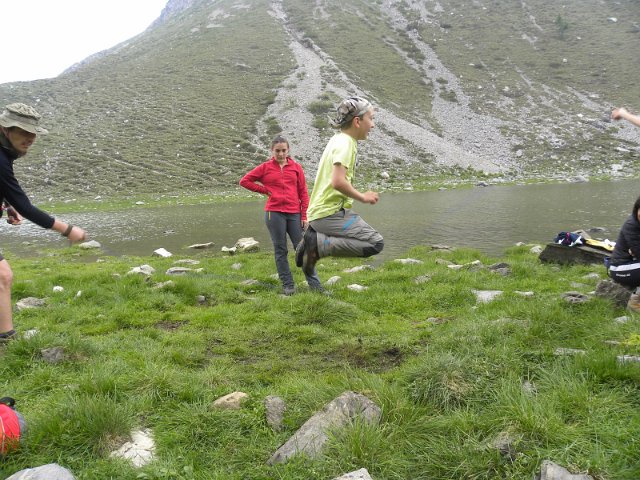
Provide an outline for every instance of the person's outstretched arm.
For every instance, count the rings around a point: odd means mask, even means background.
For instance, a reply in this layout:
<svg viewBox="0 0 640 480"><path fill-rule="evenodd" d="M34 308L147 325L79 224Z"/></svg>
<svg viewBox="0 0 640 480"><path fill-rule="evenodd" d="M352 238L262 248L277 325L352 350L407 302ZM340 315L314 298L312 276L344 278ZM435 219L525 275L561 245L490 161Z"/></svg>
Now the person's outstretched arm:
<svg viewBox="0 0 640 480"><path fill-rule="evenodd" d="M610 117L614 120L624 119L637 126L640 126L640 116L632 114L627 110L624 107L620 107L613 110Z"/></svg>

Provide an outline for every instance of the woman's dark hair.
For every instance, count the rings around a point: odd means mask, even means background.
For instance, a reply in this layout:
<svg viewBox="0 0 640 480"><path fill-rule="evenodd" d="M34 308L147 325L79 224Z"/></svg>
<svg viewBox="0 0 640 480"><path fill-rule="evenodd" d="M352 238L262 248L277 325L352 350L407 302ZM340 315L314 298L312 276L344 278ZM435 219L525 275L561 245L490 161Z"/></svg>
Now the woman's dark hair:
<svg viewBox="0 0 640 480"><path fill-rule="evenodd" d="M638 217L638 210L640 210L640 197L638 197L635 202L633 206L632 214L635 219L639 218Z"/></svg>
<svg viewBox="0 0 640 480"><path fill-rule="evenodd" d="M279 143L285 143L287 146L287 148L291 148L290 147L288 140L284 137L280 135L278 135L272 140L271 144L271 148L273 148L273 146Z"/></svg>

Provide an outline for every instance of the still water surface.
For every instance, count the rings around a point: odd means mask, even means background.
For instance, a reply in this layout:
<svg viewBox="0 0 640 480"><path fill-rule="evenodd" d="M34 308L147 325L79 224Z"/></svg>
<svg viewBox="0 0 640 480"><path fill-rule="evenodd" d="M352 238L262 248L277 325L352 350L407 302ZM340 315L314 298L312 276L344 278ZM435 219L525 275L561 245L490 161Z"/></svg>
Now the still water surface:
<svg viewBox="0 0 640 480"><path fill-rule="evenodd" d="M498 256L507 248L520 241L528 243L545 243L552 240L559 231L601 227L607 230L594 236L615 240L619 229L640 192L640 180L574 184L479 187L430 192L383 193L377 206L357 204L355 209L385 237L385 249L378 259L385 260L405 256L410 248L417 245L443 244L476 248L487 254ZM253 237L260 242L264 249L271 250L271 243L264 223L263 200L241 203L152 208L133 208L120 213L106 212L61 215L62 219L84 227L103 247L103 252L110 255L150 255L155 249L163 247L176 255L194 255L186 246L196 243L215 242L214 250L219 251L222 246L232 246L239 237ZM14 228L2 221L0 225L0 245L16 253L33 255L42 247L51 248L64 245L58 234L43 230L29 222Z"/></svg>

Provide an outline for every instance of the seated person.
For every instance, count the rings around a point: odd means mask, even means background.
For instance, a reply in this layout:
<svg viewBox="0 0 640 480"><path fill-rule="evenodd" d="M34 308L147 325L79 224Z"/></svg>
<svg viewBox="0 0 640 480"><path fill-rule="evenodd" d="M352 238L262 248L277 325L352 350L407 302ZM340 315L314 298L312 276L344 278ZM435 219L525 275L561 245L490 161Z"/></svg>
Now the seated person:
<svg viewBox="0 0 640 480"><path fill-rule="evenodd" d="M628 305L628 310L640 312L640 296L635 290L640 284L640 196L634 203L631 215L628 217L622 226L610 259L610 265L608 269L608 274L613 281L634 290L630 298Z"/></svg>

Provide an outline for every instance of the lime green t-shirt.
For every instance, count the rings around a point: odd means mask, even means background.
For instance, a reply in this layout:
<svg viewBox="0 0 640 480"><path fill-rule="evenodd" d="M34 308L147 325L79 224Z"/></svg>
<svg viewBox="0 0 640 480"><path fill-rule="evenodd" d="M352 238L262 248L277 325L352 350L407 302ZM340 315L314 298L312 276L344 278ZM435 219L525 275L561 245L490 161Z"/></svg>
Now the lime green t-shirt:
<svg viewBox="0 0 640 480"><path fill-rule="evenodd" d="M326 217L335 213L342 208L351 208L353 200L332 187L331 182L332 172L334 164L340 164L347 169L346 179L351 184L355 172L357 148L357 141L349 135L341 132L333 136L328 143L322 155L319 165L307 212L307 219L311 221Z"/></svg>

